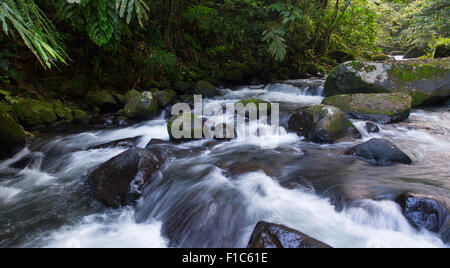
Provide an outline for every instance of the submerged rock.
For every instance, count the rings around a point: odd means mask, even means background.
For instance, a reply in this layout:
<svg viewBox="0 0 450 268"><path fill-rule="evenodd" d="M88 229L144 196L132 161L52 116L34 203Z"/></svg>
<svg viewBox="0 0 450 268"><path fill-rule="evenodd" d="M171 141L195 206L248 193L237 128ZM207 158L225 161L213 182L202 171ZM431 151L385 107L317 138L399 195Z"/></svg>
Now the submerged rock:
<svg viewBox="0 0 450 268"><path fill-rule="evenodd" d="M409 117L412 107L412 99L409 95L402 93L394 93L386 94L381 93L377 94L355 94L337 95L326 98L323 100L323 104L337 107L348 114L349 116L357 119L368 120L384 124L389 123L394 123L402 121Z"/></svg>
<svg viewBox="0 0 450 268"><path fill-rule="evenodd" d="M152 118L157 115L158 107L158 103L156 99L151 92L143 92L129 99L126 103L124 108L124 112L127 117L134 119L142 119L147 120Z"/></svg>
<svg viewBox="0 0 450 268"><path fill-rule="evenodd" d="M159 164L156 156L150 151L143 149L131 149L104 163L91 173L90 177L90 181L95 197L107 207L120 207L126 205L131 205L140 195L143 188L149 181L152 175L157 169Z"/></svg>
<svg viewBox="0 0 450 268"><path fill-rule="evenodd" d="M445 201L438 198L410 193L404 193L397 198L396 202L400 205L405 216L413 227L419 230L425 229L432 232L440 233L444 242L446 243L450 242L450 221L449 206Z"/></svg>
<svg viewBox="0 0 450 268"><path fill-rule="evenodd" d="M296 230L284 226L266 222L259 222L256 226L251 236L248 246L248 248L330 248L332 247L306 235Z"/></svg>
<svg viewBox="0 0 450 268"><path fill-rule="evenodd" d="M129 148L135 148L137 147L137 143L140 141L141 137L142 136L136 136L138 137L128 138L122 139L102 144L92 147L92 149L110 148L114 147Z"/></svg>
<svg viewBox="0 0 450 268"><path fill-rule="evenodd" d="M0 160L12 157L14 155L25 147L26 141L24 132L21 126L17 124L11 116L5 112L0 112Z"/></svg>
<svg viewBox="0 0 450 268"><path fill-rule="evenodd" d="M211 98L217 96L219 93L216 87L214 86L210 83L206 81L199 81L195 86L195 94L200 95L204 96L202 97Z"/></svg>
<svg viewBox="0 0 450 268"><path fill-rule="evenodd" d="M49 125L57 121L57 115L56 115L52 104L35 100L24 100L17 103L13 105L13 110L17 117L20 123L27 127L34 127L40 125Z"/></svg>
<svg viewBox="0 0 450 268"><path fill-rule="evenodd" d="M403 152L395 145L391 142L387 140L383 139L371 139L371 140L356 146L352 148L345 153L347 155L351 155L356 156L367 162L378 165L391 165L395 163L411 164L412 160Z"/></svg>
<svg viewBox="0 0 450 268"><path fill-rule="evenodd" d="M290 117L288 124L288 129L295 132L299 135L305 137L309 140L319 143L333 143L342 140L351 140L361 138L361 134L359 132L342 111L335 107L323 105L316 105L295 114Z"/></svg>
<svg viewBox="0 0 450 268"><path fill-rule="evenodd" d="M326 81L324 91L326 97L343 94L372 93L394 93L396 92L409 94L413 99L413 106L419 106L442 101L450 96L450 59L443 59L441 60L424 60L385 62L385 63L353 61L342 64L331 71Z"/></svg>

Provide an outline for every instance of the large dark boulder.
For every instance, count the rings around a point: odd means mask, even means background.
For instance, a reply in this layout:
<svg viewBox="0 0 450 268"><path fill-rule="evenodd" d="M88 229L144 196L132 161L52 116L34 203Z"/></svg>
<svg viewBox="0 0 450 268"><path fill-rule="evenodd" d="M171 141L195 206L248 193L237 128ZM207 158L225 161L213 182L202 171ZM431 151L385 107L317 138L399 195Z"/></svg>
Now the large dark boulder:
<svg viewBox="0 0 450 268"><path fill-rule="evenodd" d="M435 47L434 57L435 59L439 58L443 58L450 57L450 44L440 44Z"/></svg>
<svg viewBox="0 0 450 268"><path fill-rule="evenodd" d="M343 140L353 140L361 137L361 134L342 111L336 107L324 105L316 105L292 115L288 123L288 130L296 132L299 136L303 136L309 140L319 143L332 143Z"/></svg>
<svg viewBox="0 0 450 268"><path fill-rule="evenodd" d="M379 93L377 94L353 94L337 95L326 98L322 102L323 104L337 107L353 118L372 121L384 124L389 123L394 123L402 121L409 117L412 107L412 97L403 93Z"/></svg>
<svg viewBox="0 0 450 268"><path fill-rule="evenodd" d="M418 58L423 56L427 54L427 50L428 50L427 46L424 44L418 44L420 45L415 45L408 49L405 54L404 57L406 59Z"/></svg>
<svg viewBox="0 0 450 268"><path fill-rule="evenodd" d="M140 141L141 137L142 136L136 136L138 137L119 139L121 140L117 140L102 144L94 146L88 149L93 149L112 148L116 147L123 148L127 148L131 149L132 148L136 148L139 141Z"/></svg>
<svg viewBox="0 0 450 268"><path fill-rule="evenodd" d="M443 199L429 196L412 193L404 193L397 198L396 202L400 205L405 216L413 227L419 230L424 229L436 233L440 233L444 242L446 243L450 242L450 221L449 206L448 202Z"/></svg>
<svg viewBox="0 0 450 268"><path fill-rule="evenodd" d="M251 236L248 246L248 248L331 248L330 246L306 235L296 230L284 226L266 222L259 222L256 226Z"/></svg>
<svg viewBox="0 0 450 268"><path fill-rule="evenodd" d="M152 152L144 149L131 149L113 158L101 165L90 174L90 181L95 197L106 206L115 208L127 205L131 205L140 195L143 188L149 181L152 175L157 169L159 164L158 159Z"/></svg>
<svg viewBox="0 0 450 268"><path fill-rule="evenodd" d="M16 153L25 147L26 141L24 132L20 125L18 125L10 115L5 112L0 112L0 160L12 157Z"/></svg>
<svg viewBox="0 0 450 268"><path fill-rule="evenodd" d="M326 81L324 91L326 97L343 94L374 93L405 93L410 95L413 100L413 106L420 106L442 101L450 96L450 59L442 59L440 60L424 60L377 62L363 62L357 61L341 64L331 71Z"/></svg>
<svg viewBox="0 0 450 268"><path fill-rule="evenodd" d="M412 160L403 152L395 145L391 142L387 140L383 139L371 139L371 140L356 146L352 148L345 153L347 155L352 155L362 159L367 162L377 165L391 165L396 163L411 164Z"/></svg>

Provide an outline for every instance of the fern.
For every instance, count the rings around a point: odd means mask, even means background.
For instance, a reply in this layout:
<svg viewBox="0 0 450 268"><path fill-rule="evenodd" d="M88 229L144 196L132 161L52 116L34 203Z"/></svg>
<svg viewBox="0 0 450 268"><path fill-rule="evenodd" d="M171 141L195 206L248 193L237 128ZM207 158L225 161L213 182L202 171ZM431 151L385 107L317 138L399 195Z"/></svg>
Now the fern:
<svg viewBox="0 0 450 268"><path fill-rule="evenodd" d="M150 9L148 5L146 4L144 0L116 0L116 7L119 12L120 17L123 18L126 14L126 21L128 24L130 23L132 18L133 12L136 13L137 18L140 26L142 27L144 26L144 22L148 20L148 13Z"/></svg>
<svg viewBox="0 0 450 268"><path fill-rule="evenodd" d="M286 58L287 47L285 39L282 37L285 35L285 31L282 29L270 29L263 32L263 41L267 42L269 45L268 52L273 56L276 61L282 61Z"/></svg>
<svg viewBox="0 0 450 268"><path fill-rule="evenodd" d="M0 3L0 20L3 30L7 35L12 34L12 35L19 34L25 44L44 67L50 68L58 62L66 63L67 55L61 43L61 38L51 21L47 18L33 0L2 0Z"/></svg>

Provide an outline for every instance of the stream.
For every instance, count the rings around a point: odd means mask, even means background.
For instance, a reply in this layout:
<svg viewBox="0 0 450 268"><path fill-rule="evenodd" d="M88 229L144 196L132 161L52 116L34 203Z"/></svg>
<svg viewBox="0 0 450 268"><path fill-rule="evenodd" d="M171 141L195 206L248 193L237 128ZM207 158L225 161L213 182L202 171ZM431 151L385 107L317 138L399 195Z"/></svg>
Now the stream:
<svg viewBox="0 0 450 268"><path fill-rule="evenodd" d="M380 133L367 133L364 121L352 120L363 136L361 140L325 145L311 143L282 127L277 134L267 133L247 139L238 139L227 142L195 141L178 145L162 144L155 147L165 158L164 164L155 175L153 182L146 187L136 206L118 209L106 209L94 199L89 186L89 174L96 166L125 151L125 148L92 148L98 145L117 140L141 136L137 146L144 148L151 139L168 140L167 127L167 114L162 114L159 118L129 127L84 132L68 135L57 134L40 136L14 157L0 163L0 247L246 247L256 223L262 220L288 226L335 247L447 247L437 234L412 228L393 198L406 191L415 191L450 199L450 107L414 109L407 122L380 126ZM284 127L293 112L303 107L320 104L323 98L323 80L309 79L267 85L245 86L234 89L220 89L222 96L203 101L224 104L250 98L256 98L280 104L280 122ZM342 154L349 148L373 138L384 138L393 142L413 160L413 165L375 166ZM274 141L279 145L269 148L259 145ZM16 164L22 160L27 160L23 166Z"/></svg>

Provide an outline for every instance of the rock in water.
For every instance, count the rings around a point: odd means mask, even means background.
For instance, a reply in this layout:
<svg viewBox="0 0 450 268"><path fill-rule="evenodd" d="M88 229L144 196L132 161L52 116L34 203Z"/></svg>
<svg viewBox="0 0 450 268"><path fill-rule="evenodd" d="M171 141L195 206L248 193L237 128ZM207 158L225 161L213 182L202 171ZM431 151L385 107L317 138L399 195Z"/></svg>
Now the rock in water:
<svg viewBox="0 0 450 268"><path fill-rule="evenodd" d="M324 91L326 97L343 94L374 93L394 93L396 92L409 94L413 99L413 106L420 106L442 101L450 96L450 59L443 59L441 60L425 60L401 61L380 63L374 62L361 62L357 61L344 63L340 65L331 71L326 81Z"/></svg>
<svg viewBox="0 0 450 268"><path fill-rule="evenodd" d="M211 98L217 96L219 93L216 87L214 86L210 83L206 81L198 81L195 87L195 94L200 95L201 95L206 98Z"/></svg>
<svg viewBox="0 0 450 268"><path fill-rule="evenodd" d="M5 112L0 112L0 160L12 157L16 153L25 147L26 141L24 132L20 125L17 124L11 116Z"/></svg>
<svg viewBox="0 0 450 268"><path fill-rule="evenodd" d="M124 112L126 116L130 118L147 120L152 118L157 115L158 107L158 103L156 99L152 94L153 93L146 91L148 92L143 92L130 98L126 103L124 108Z"/></svg>
<svg viewBox="0 0 450 268"><path fill-rule="evenodd" d="M413 227L419 230L424 229L436 233L440 233L444 242L446 243L450 242L450 221L449 206L445 201L438 198L410 193L404 193L395 200L400 205L405 216Z"/></svg>
<svg viewBox="0 0 450 268"><path fill-rule="evenodd" d="M127 148L132 149L130 148L135 148L137 147L137 143L140 141L141 137L142 136L136 136L138 137L128 138L122 139L113 141L106 143L94 146L88 149L92 149L111 148L116 147Z"/></svg>
<svg viewBox="0 0 450 268"><path fill-rule="evenodd" d="M369 134L370 133L378 133L380 130L378 126L378 125L375 124L371 122L367 122L366 124L366 128Z"/></svg>
<svg viewBox="0 0 450 268"><path fill-rule="evenodd" d="M377 94L355 94L337 95L323 99L323 104L337 107L349 115L349 116L357 119L368 120L384 124L400 122L408 118L412 108L412 97L403 93L394 93L386 94L381 93Z"/></svg>
<svg viewBox="0 0 450 268"><path fill-rule="evenodd" d="M335 107L323 105L316 105L298 113L292 115L288 123L288 129L297 133L298 135L303 136L314 142L321 143L333 143L342 140L352 140L357 138L361 138L361 134L359 132L342 111Z"/></svg>
<svg viewBox="0 0 450 268"><path fill-rule="evenodd" d="M395 163L411 164L412 160L403 152L395 145L391 142L387 140L383 139L373 139L352 148L345 153L347 155L353 155L363 159L367 162L378 165L391 165Z"/></svg>
<svg viewBox="0 0 450 268"><path fill-rule="evenodd" d="M149 181L152 175L157 169L159 164L156 156L148 150L142 149L131 149L113 158L101 165L91 173L90 180L95 197L99 200L106 206L115 208L132 204L140 195L143 188Z"/></svg>
<svg viewBox="0 0 450 268"><path fill-rule="evenodd" d="M296 230L284 226L266 222L259 222L256 226L251 236L248 246L248 248L331 248L330 246L317 240L310 237Z"/></svg>

